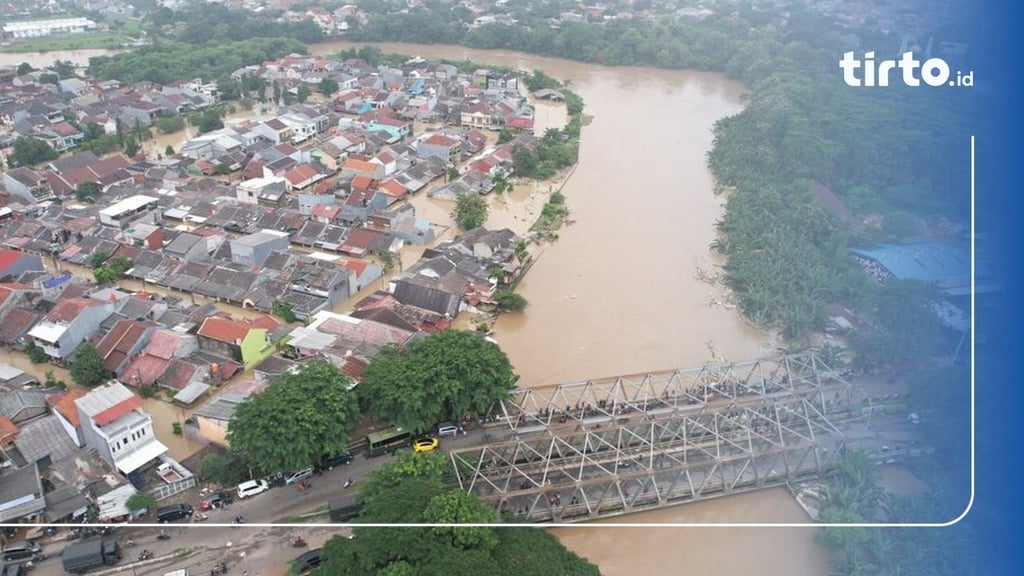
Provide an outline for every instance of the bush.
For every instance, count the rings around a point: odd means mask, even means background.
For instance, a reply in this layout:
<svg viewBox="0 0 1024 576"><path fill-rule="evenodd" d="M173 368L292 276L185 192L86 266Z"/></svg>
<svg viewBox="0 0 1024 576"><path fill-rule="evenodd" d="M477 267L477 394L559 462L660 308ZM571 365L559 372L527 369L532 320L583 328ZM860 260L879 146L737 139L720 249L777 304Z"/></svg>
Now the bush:
<svg viewBox="0 0 1024 576"><path fill-rule="evenodd" d="M147 510L154 508L156 505L156 500L154 496L147 492L142 492L140 491L133 494L126 502L126 507L133 512L146 509Z"/></svg>

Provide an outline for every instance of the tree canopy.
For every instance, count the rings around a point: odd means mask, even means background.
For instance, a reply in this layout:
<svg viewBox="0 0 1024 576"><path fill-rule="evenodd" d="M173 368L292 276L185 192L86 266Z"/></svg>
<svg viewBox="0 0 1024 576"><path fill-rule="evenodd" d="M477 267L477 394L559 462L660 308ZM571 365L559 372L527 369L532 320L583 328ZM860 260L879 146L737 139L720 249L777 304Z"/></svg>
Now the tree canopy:
<svg viewBox="0 0 1024 576"><path fill-rule="evenodd" d="M80 346L73 354L68 366L71 377L79 386L94 387L104 382L109 377L109 373L103 365L102 360L96 348L93 344L86 342Z"/></svg>
<svg viewBox="0 0 1024 576"><path fill-rule="evenodd" d="M351 538L336 537L326 543L315 575L403 576L407 574L449 576L453 574L487 574L497 576L546 576L550 574L567 574L573 576L597 576L597 567L564 548L553 536L542 530L530 528L507 529L484 526L413 528L379 528L356 525ZM498 521L495 510L462 490L452 490L445 482L445 473L449 465L443 455L401 452L397 461L374 470L360 486L359 493L364 504L357 523L448 523L489 524Z"/></svg>
<svg viewBox="0 0 1024 576"><path fill-rule="evenodd" d="M23 166L31 166L58 158L58 153L52 148L44 142L35 138L20 136L14 142L13 150L9 157L9 162L12 167Z"/></svg>
<svg viewBox="0 0 1024 576"><path fill-rule="evenodd" d="M464 230L470 230L481 226L486 222L489 211L489 207L485 198L479 194L471 193L465 193L459 195L456 200L456 204L451 214L456 223Z"/></svg>
<svg viewBox="0 0 1024 576"><path fill-rule="evenodd" d="M376 417L410 430L423 431L430 429L439 421L485 413L495 402L505 397L514 384L512 368L506 355L497 345L469 332L444 330L424 338L415 340L403 349L392 347L384 348L366 371L359 389L361 398Z"/></svg>
<svg viewBox="0 0 1024 576"><path fill-rule="evenodd" d="M337 367L322 361L313 361L302 365L297 371L280 375L261 393L250 397L239 405L230 423L227 438L233 450L244 453L247 460L266 472L282 472L310 466L318 462L326 454L335 454L348 451L349 433L358 424L359 412L356 398L349 388L351 381Z"/></svg>

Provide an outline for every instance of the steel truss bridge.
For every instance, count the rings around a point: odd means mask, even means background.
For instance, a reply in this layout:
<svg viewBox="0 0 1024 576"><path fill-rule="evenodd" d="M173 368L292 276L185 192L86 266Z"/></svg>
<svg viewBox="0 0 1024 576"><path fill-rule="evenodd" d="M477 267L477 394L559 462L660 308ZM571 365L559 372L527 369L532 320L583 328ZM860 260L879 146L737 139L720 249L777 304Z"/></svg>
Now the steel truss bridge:
<svg viewBox="0 0 1024 576"><path fill-rule="evenodd" d="M485 436L485 445L450 450L450 459L459 487L502 511L533 522L577 522L811 479L827 471L850 439L842 427L869 414L845 375L828 367L812 355L735 363L720 363L656 373L625 376L532 389L515 389L489 419L502 423Z"/></svg>

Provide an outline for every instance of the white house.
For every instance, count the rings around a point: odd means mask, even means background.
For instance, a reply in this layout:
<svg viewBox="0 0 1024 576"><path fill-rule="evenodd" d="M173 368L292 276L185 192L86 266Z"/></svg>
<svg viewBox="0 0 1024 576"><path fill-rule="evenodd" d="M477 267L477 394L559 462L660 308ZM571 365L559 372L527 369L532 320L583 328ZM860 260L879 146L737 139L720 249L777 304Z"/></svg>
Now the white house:
<svg viewBox="0 0 1024 576"><path fill-rule="evenodd" d="M62 360L68 358L82 342L94 335L101 325L113 312L113 303L81 297L62 300L31 329L28 334L36 345L52 358Z"/></svg>
<svg viewBox="0 0 1024 576"><path fill-rule="evenodd" d="M83 441L109 463L125 474L134 472L167 452L168 448L155 438L151 416L143 410L141 399L122 384L114 381L91 391L74 402L78 411Z"/></svg>

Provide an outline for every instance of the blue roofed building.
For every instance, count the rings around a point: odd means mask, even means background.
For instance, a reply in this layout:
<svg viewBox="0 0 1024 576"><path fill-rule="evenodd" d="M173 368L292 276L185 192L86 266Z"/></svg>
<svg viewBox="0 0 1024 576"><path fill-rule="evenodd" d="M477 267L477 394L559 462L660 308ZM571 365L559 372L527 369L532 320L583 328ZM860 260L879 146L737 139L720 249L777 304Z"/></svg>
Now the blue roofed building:
<svg viewBox="0 0 1024 576"><path fill-rule="evenodd" d="M969 253L953 246L932 242L918 242L914 243L882 245L871 249L853 248L849 251L858 258L872 276L880 280L887 275L897 279L918 280L936 285L951 296L963 296L971 293L971 258ZM1001 289L987 267L976 262L974 270L975 293L993 292Z"/></svg>

